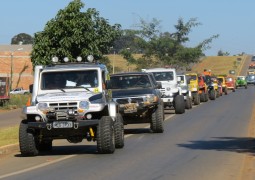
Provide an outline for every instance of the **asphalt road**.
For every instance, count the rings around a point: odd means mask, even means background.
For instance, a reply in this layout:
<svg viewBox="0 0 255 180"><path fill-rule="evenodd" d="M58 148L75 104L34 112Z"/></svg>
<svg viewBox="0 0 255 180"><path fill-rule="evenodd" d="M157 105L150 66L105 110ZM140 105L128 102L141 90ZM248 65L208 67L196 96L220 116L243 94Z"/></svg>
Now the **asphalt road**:
<svg viewBox="0 0 255 180"><path fill-rule="evenodd" d="M13 126L18 125L21 121L21 116L20 118L22 110L23 109L16 109L14 110L3 112L0 113L0 128L4 128Z"/></svg>
<svg viewBox="0 0 255 180"><path fill-rule="evenodd" d="M79 144L70 144L65 141L56 141L52 152L41 154L36 157L21 157L19 151L13 154L0 160L0 179L34 179L32 180L41 179L92 179L90 180L107 179L121 180L129 179L168 179L166 180L201 179L212 180L219 179L241 179L245 155L252 152L249 145L253 139L248 134L249 124L251 120L254 105L255 93L255 86L249 86L248 89L238 89L237 91L200 105L195 107L191 110L187 110L185 114L175 115L170 111L166 112L165 132L161 134L156 134L150 133L148 127L138 126L125 126L125 148L116 150L114 154L97 154L95 143L84 142Z"/></svg>

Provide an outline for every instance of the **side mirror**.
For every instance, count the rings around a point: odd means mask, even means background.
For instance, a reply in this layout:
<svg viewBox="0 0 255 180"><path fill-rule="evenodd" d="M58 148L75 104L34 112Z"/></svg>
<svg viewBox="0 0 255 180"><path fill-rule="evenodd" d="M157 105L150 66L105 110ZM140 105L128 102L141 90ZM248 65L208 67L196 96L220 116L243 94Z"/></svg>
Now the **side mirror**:
<svg viewBox="0 0 255 180"><path fill-rule="evenodd" d="M29 87L29 92L32 93L33 91L33 84L30 84Z"/></svg>
<svg viewBox="0 0 255 180"><path fill-rule="evenodd" d="M178 76L177 78L177 82L181 82L181 77Z"/></svg>
<svg viewBox="0 0 255 180"><path fill-rule="evenodd" d="M106 80L106 84L104 85L106 85L106 89L112 89L112 84L110 80Z"/></svg>

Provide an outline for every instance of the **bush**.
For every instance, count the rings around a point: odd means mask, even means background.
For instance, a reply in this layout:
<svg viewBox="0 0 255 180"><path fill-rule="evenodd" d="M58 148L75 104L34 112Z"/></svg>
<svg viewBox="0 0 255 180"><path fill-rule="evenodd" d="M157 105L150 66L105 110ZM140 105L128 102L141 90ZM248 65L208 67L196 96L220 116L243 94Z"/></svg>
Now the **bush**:
<svg viewBox="0 0 255 180"><path fill-rule="evenodd" d="M3 104L0 108L1 109L9 109L7 110L21 108L25 106L28 100L31 96L30 94L25 94L27 95L12 95L10 96L10 100Z"/></svg>

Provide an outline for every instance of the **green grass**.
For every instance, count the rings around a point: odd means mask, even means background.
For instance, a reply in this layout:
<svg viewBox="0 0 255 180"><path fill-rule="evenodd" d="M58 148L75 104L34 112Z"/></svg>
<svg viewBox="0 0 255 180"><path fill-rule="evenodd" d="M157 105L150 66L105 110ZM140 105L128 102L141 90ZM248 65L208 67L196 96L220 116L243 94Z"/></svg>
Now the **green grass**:
<svg viewBox="0 0 255 180"><path fill-rule="evenodd" d="M3 128L0 129L0 147L3 146L11 144L18 143L18 133L19 129L18 131L19 126L17 125L13 127Z"/></svg>
<svg viewBox="0 0 255 180"><path fill-rule="evenodd" d="M16 126L5 128L0 128L0 147L3 146L11 144L18 143L18 131L19 125L16 125ZM14 109L21 108L25 106L28 99L31 95L11 95L9 102L6 102L2 107L1 105L0 110L4 110L6 111Z"/></svg>

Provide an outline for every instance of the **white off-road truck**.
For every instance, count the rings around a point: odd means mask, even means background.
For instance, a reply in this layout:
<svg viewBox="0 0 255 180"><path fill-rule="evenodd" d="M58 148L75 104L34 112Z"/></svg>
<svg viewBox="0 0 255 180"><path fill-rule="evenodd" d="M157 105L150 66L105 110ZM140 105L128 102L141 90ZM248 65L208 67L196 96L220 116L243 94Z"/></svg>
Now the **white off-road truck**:
<svg viewBox="0 0 255 180"><path fill-rule="evenodd" d="M187 109L191 109L192 107L192 95L191 91L190 91L188 86L187 79L186 75L182 74L176 76L179 77L180 77L180 81L178 81L179 86L181 87L181 91L184 96L185 102L185 108Z"/></svg>
<svg viewBox="0 0 255 180"><path fill-rule="evenodd" d="M78 143L85 139L89 141L97 141L97 151L100 153L113 153L116 148L122 148L124 145L124 128L122 116L118 112L118 105L112 101L111 93L109 93L105 86L107 78L109 78L108 72L106 66L102 64L91 63L87 62L81 62L82 58L78 58L79 63L70 63L54 64L45 66L39 65L35 67L34 74L34 83L30 90L32 94L31 102L23 110L23 121L20 123L19 134L20 153L25 156L32 156L36 155L41 151L52 150L52 141L56 139L66 139L71 143ZM89 56L88 60L93 61L93 56ZM58 58L54 57L52 61L56 62Z"/></svg>
<svg viewBox="0 0 255 180"><path fill-rule="evenodd" d="M149 72L153 73L154 77L155 77L156 81L161 82L162 87L160 90L162 94L162 99L164 103L164 107L172 107L175 109L175 113L177 114L181 114L185 112L185 101L183 93L182 95L182 91L181 87L178 84L177 74L176 73L176 69L172 68L154 68L150 69L143 69L141 70L145 72Z"/></svg>

